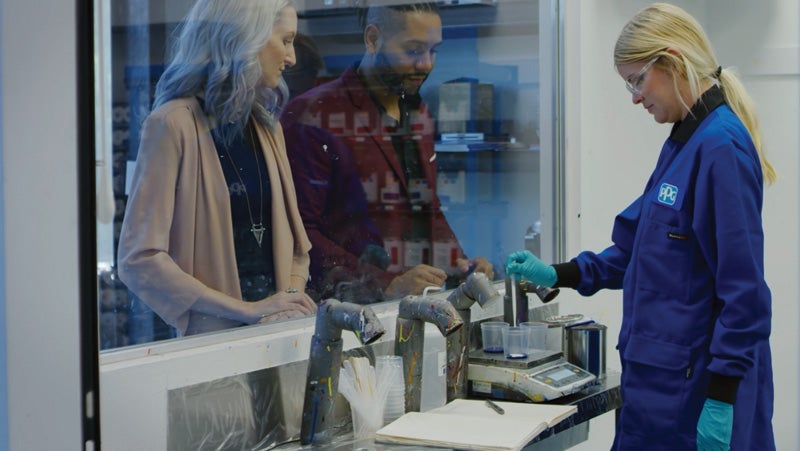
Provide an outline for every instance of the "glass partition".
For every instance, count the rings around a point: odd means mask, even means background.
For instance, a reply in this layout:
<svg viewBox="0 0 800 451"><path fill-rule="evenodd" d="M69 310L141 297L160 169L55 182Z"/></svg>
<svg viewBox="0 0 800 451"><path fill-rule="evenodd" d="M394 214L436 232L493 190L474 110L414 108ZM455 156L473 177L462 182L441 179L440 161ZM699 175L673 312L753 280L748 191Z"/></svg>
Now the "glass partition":
<svg viewBox="0 0 800 451"><path fill-rule="evenodd" d="M380 302L415 293L414 277L437 268L435 284L455 288L471 271L484 271L494 279L503 279L506 255L524 248L553 261L562 245L560 230L562 132L559 128L562 100L558 71L560 46L558 0L452 0L435 2L437 11L417 11L425 21L405 20L404 11L359 20L360 4L355 0L296 0L297 33L292 40L293 54L283 73L289 104L279 111L288 166L296 194L297 209L311 247L307 294L316 301L328 296L359 303ZM171 60L181 21L195 2L189 0L98 0L96 25L98 89L98 271L101 350L174 338L182 335L119 278L119 242L141 149L143 123L153 109L156 85ZM165 196L184 199L174 193L189 174L178 174ZM212 132L201 129L198 139L219 145ZM215 170L229 181L222 151ZM419 1L379 2L395 9ZM235 223L237 205L231 194L229 215ZM218 241L232 244L241 263L240 248L227 236ZM167 248L150 250L176 259ZM272 189L290 190L272 178ZM227 321L224 327L236 327L248 322ZM278 235L268 235L274 247L280 246ZM400 21L402 27L387 25L386 20ZM266 174L277 175L265 160ZM379 35L370 37L370 22ZM148 233L129 224L131 232Z"/></svg>

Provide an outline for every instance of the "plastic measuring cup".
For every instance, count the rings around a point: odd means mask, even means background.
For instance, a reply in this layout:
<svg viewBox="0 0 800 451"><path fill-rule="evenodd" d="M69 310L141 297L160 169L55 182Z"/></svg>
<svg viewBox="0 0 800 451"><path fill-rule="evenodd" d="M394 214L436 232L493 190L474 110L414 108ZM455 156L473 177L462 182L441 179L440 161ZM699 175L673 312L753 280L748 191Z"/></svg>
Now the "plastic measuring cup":
<svg viewBox="0 0 800 451"><path fill-rule="evenodd" d="M489 321L481 323L482 340L484 352L491 353L502 353L504 349L503 344L502 331L510 327L509 323L498 321Z"/></svg>
<svg viewBox="0 0 800 451"><path fill-rule="evenodd" d="M525 327L516 326L514 327L509 327L502 330L502 336L503 346L506 358L511 359L522 359L527 358L528 354L529 328Z"/></svg>
<svg viewBox="0 0 800 451"><path fill-rule="evenodd" d="M527 347L529 351L538 350L543 350L547 349L546 344L546 339L549 327L548 324L540 322L524 322L519 325L529 330L529 338Z"/></svg>

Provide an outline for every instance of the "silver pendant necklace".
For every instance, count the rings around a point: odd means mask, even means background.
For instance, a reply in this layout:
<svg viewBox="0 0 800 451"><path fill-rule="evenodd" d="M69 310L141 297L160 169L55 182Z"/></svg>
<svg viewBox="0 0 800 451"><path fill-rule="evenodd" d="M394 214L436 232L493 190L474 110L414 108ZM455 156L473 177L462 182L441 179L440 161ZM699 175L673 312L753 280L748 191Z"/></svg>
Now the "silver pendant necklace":
<svg viewBox="0 0 800 451"><path fill-rule="evenodd" d="M257 153L259 150L255 143L252 129L253 125L249 123L245 126L248 130L258 175L259 185L259 222L257 223L254 221L247 188L231 155L228 146L224 146L226 153L243 188L245 194L248 213L250 220L251 226L250 230L253 234L260 249L264 232L266 230L263 224L263 193L262 178L259 161Z"/></svg>

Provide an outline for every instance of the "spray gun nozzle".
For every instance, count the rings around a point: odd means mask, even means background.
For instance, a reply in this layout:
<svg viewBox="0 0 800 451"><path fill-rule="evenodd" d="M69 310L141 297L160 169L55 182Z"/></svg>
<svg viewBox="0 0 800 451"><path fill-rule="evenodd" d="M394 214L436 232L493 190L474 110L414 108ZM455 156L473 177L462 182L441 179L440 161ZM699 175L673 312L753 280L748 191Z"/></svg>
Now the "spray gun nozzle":
<svg viewBox="0 0 800 451"><path fill-rule="evenodd" d="M539 285L534 288L534 291L539 299L544 303L547 303L553 300L560 292L560 288L552 288L544 286Z"/></svg>

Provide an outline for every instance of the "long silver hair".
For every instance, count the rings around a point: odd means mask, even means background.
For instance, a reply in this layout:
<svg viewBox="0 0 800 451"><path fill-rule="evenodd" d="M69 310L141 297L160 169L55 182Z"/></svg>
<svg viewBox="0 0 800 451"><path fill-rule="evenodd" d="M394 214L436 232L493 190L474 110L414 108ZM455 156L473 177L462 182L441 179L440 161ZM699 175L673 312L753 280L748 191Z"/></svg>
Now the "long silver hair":
<svg viewBox="0 0 800 451"><path fill-rule="evenodd" d="M282 9L292 5L291 0L197 0L177 30L172 50L172 58L156 86L154 108L174 98L196 96L201 98L204 110L214 123L222 126L214 130L224 142L230 143L235 136L242 133L250 115L257 121L272 129L289 97L287 85L281 77L277 89L261 86L262 70L259 60L259 52L267 42Z"/></svg>

